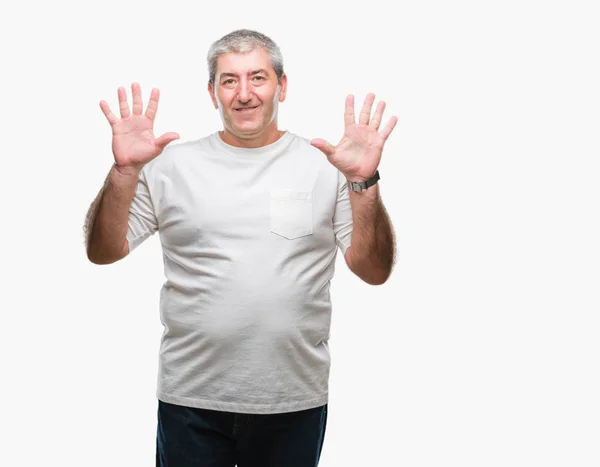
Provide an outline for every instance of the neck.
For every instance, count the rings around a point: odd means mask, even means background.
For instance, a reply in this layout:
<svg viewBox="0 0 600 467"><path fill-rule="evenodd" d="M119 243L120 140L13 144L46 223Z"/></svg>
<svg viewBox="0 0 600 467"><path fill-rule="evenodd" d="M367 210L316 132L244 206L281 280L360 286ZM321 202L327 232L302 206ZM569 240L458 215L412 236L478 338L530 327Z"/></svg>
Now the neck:
<svg viewBox="0 0 600 467"><path fill-rule="evenodd" d="M265 146L276 142L285 132L277 129L274 125L272 128L269 128L259 134L249 135L238 135L234 134L226 128L218 133L223 142L232 146L244 148L256 148Z"/></svg>

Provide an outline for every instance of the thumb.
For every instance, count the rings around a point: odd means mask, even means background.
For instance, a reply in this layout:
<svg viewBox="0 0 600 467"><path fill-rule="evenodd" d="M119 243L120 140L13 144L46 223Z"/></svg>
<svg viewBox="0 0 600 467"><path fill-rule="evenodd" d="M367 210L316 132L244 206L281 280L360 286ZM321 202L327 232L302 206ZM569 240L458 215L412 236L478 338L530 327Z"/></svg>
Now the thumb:
<svg viewBox="0 0 600 467"><path fill-rule="evenodd" d="M331 157L334 153L335 149L333 145L332 145L328 142L322 139L317 138L310 141L310 144L323 152L327 157Z"/></svg>
<svg viewBox="0 0 600 467"><path fill-rule="evenodd" d="M180 137L177 133L171 132L164 134L155 140L155 145L160 148L161 153L167 145L173 141L179 139Z"/></svg>

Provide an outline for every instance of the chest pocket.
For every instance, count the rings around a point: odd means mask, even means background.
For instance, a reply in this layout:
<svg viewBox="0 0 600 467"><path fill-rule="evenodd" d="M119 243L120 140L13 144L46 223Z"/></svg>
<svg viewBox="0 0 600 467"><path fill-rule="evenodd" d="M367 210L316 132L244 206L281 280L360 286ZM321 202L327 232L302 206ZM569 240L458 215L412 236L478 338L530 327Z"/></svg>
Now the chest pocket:
<svg viewBox="0 0 600 467"><path fill-rule="evenodd" d="M312 192L287 190L272 190L270 197L270 231L290 240L313 234L313 205Z"/></svg>

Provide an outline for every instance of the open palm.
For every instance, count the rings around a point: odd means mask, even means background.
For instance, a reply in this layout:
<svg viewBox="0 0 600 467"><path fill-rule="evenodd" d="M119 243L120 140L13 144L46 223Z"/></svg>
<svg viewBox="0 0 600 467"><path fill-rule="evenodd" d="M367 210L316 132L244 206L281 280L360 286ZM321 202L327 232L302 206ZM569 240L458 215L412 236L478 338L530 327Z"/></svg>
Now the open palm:
<svg viewBox="0 0 600 467"><path fill-rule="evenodd" d="M113 135L112 146L115 162L118 167L134 167L139 168L159 155L169 143L179 138L177 133L166 133L158 138L154 137L153 127L158 107L159 91L156 87L152 90L150 98L145 114L141 114L143 109L140 84L132 83L133 112L130 112L125 89L121 87L118 91L119 104L121 118L116 118L105 101L100 101L100 107L111 125Z"/></svg>
<svg viewBox="0 0 600 467"><path fill-rule="evenodd" d="M375 96L372 92L366 96L363 107L359 116L359 122L356 124L354 109L354 99L352 95L347 96L344 118L345 126L344 133L339 143L335 146L322 139L314 139L310 143L323 152L331 163L351 181L361 181L370 178L375 172L380 162L384 144L397 123L397 117L391 117L388 123L383 130L379 130L386 102L380 101L372 117L371 112Z"/></svg>

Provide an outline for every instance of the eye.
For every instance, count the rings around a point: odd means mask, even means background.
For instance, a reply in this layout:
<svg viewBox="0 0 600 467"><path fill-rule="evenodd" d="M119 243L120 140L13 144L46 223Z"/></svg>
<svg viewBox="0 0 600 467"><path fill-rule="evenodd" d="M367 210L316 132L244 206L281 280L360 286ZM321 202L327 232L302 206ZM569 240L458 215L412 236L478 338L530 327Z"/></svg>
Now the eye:
<svg viewBox="0 0 600 467"><path fill-rule="evenodd" d="M232 79L227 79L221 82L223 83L221 84L226 85L230 85L234 83L234 80Z"/></svg>
<svg viewBox="0 0 600 467"><path fill-rule="evenodd" d="M262 76L256 76L252 78L254 79L253 80L259 81L263 81L266 79Z"/></svg>

